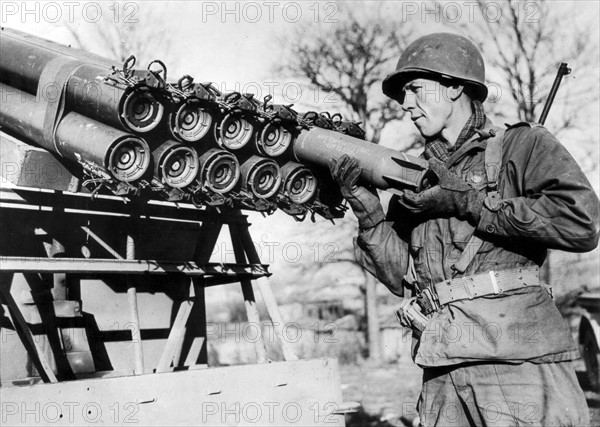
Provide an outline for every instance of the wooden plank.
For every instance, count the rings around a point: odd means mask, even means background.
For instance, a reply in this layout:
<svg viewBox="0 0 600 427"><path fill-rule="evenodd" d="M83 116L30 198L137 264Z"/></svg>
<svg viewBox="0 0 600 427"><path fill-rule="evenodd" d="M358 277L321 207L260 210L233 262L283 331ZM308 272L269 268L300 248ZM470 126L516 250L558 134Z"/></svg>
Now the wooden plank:
<svg viewBox="0 0 600 427"><path fill-rule="evenodd" d="M130 322L133 326L132 333L132 344L134 355L134 374L139 375L144 374L144 369L143 346L141 334L141 328L138 307L137 290L131 276L127 275L127 287L128 305L130 317ZM130 261L135 260L136 254L136 243L133 235L133 231L135 226L132 219L126 238L126 259Z"/></svg>
<svg viewBox="0 0 600 427"><path fill-rule="evenodd" d="M185 326L185 330L184 337L179 348L179 360L177 365L189 366L208 363L206 319L205 294L205 285L204 276L199 277L192 277L191 292L192 290L195 303L190 313L189 318ZM196 262L201 263L205 263L209 261L222 229L223 223L204 222L199 232L193 257Z"/></svg>
<svg viewBox="0 0 600 427"><path fill-rule="evenodd" d="M59 159L48 151L23 142L5 133L0 130L0 174L7 180L17 186L33 187L63 191L77 191L80 182Z"/></svg>
<svg viewBox="0 0 600 427"><path fill-rule="evenodd" d="M217 426L234 425L259 426L344 426L344 416L334 412L344 406L342 399L337 361L333 359L314 359L300 361L212 368L136 376L70 381L56 384L4 387L0 390L0 398L3 403L3 425L36 424L36 413L41 425L120 425L131 426L200 425ZM39 405L40 411L32 411L32 401Z"/></svg>
<svg viewBox="0 0 600 427"><path fill-rule="evenodd" d="M194 298L195 304L191 311L190 316L186 325L186 335L182 347L181 360L185 355L184 366L191 366L208 363L206 313L205 288L202 278L192 278L192 283L194 291Z"/></svg>
<svg viewBox="0 0 600 427"><path fill-rule="evenodd" d="M193 340L192 344L188 352L188 354L184 362L184 366L188 366L191 369L200 369L209 365L205 364L197 364L197 361L201 354L203 348L207 345L205 337L198 337Z"/></svg>
<svg viewBox="0 0 600 427"><path fill-rule="evenodd" d="M27 272L50 273L60 272L86 275L95 274L163 274L179 273L189 276L227 276L236 277L240 274L250 277L261 277L269 274L266 265L246 264L241 265L232 263L198 263L191 261L132 260L88 258L44 258L34 257L0 256L0 270L7 272Z"/></svg>
<svg viewBox="0 0 600 427"><path fill-rule="evenodd" d="M173 367L177 362L175 358L180 350L185 335L186 329L185 327L194 303L193 301L183 300L180 305L174 322L160 359L156 369L157 373L169 372L172 371Z"/></svg>
<svg viewBox="0 0 600 427"><path fill-rule="evenodd" d="M133 210L142 219L156 219L154 220L197 222L211 221L215 223L227 223L246 222L246 216L239 213L220 213L212 209L199 209L190 204L166 202L155 200L145 200L109 195L99 194L93 197L89 194L81 193L62 193L50 190L20 187L16 188L9 188L0 186L0 207L8 209L23 209L41 211L55 211L59 209L71 214L96 215L129 216L134 215Z"/></svg>
<svg viewBox="0 0 600 427"><path fill-rule="evenodd" d="M54 301L49 284L42 280L39 274L29 273L25 273L24 277L31 291L31 294L37 313L31 313L38 316L37 318L42 323L44 336L50 348L56 366L58 381L72 380L76 378L64 349L63 337L59 331L57 319L57 314L54 307Z"/></svg>
<svg viewBox="0 0 600 427"><path fill-rule="evenodd" d="M57 382L57 378L51 369L47 360L43 355L43 351L39 347L38 342L34 339L30 329L13 297L10 293L10 284L12 280L13 274L8 274L2 273L0 276L0 303L7 305L9 313L10 319L19 337L30 357L34 365L44 382Z"/></svg>
<svg viewBox="0 0 600 427"><path fill-rule="evenodd" d="M267 356L267 351L263 336L260 322L260 318L253 289L251 280L247 279L241 279L240 282L242 290L248 321L251 324L256 325L260 335L254 344L256 354L258 363L265 363L268 361ZM244 251L243 244L240 238L240 228L234 225L229 225L233 249L236 262L241 263L246 263L246 256Z"/></svg>

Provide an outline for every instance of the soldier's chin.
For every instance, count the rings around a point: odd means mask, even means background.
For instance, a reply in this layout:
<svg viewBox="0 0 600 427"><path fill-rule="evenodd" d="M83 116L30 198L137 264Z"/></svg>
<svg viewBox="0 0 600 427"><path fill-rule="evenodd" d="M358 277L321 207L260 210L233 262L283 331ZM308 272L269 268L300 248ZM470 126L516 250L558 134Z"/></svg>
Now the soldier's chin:
<svg viewBox="0 0 600 427"><path fill-rule="evenodd" d="M429 138L435 135L436 134L426 127L425 127L417 122L421 119L418 119L418 120L414 122L414 124L417 129L421 135L421 136L425 138Z"/></svg>

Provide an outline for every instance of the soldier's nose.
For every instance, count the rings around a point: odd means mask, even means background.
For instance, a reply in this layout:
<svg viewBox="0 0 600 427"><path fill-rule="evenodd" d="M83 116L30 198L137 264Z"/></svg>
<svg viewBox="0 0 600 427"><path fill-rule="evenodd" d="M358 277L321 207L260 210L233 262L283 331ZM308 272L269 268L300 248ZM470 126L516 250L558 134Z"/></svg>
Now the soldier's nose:
<svg viewBox="0 0 600 427"><path fill-rule="evenodd" d="M414 95L409 93L405 93L404 99L401 105L401 108L406 112L407 112L416 107L416 104L414 99Z"/></svg>

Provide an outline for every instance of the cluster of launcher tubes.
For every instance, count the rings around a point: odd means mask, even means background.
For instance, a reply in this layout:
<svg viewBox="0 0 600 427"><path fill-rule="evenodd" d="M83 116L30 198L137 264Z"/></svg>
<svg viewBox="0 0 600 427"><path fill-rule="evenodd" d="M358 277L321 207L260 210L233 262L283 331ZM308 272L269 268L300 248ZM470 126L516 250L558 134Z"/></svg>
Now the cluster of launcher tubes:
<svg viewBox="0 0 600 427"><path fill-rule="evenodd" d="M167 81L167 67L159 60L152 61L145 69L135 68L135 57L131 56L122 65L84 51L60 45L3 27L1 35L0 91L1 95L0 124L2 131L52 152L80 178L84 187L92 193L102 192L178 202L190 202L197 206L232 207L271 213L278 208L300 220L317 214L328 219L343 217L345 209L342 198L326 167L328 159L348 153L363 159L363 179L380 188L418 188L425 172L426 162L364 141L365 134L358 123L343 120L341 116L314 112L298 113L289 106L272 103L270 95L260 101L252 95L235 92L222 93L211 83L200 83L186 75L176 81Z"/></svg>

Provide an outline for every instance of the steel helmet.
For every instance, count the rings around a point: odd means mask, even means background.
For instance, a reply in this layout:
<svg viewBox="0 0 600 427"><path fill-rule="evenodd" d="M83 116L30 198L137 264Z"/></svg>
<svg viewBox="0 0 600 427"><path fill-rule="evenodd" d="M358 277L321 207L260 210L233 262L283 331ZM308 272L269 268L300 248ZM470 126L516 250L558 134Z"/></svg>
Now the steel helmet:
<svg viewBox="0 0 600 427"><path fill-rule="evenodd" d="M472 88L474 97L483 102L487 96L488 91L485 85L485 68L483 58L477 46L466 37L451 33L434 33L419 38L410 44L401 55L396 67L396 71L385 78L382 85L383 93L392 99L397 99L402 102L402 90L405 84L419 74L427 74L448 79L454 79L462 81Z"/></svg>

